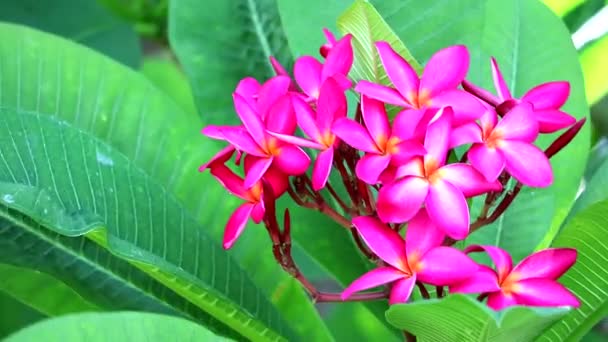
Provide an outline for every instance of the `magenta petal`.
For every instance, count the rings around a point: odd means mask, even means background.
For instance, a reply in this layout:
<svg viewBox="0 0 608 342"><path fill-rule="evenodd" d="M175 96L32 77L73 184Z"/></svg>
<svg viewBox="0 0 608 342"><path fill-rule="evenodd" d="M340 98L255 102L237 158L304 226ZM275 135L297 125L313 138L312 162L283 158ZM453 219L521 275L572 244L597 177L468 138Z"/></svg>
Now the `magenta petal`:
<svg viewBox="0 0 608 342"><path fill-rule="evenodd" d="M408 258L414 258L418 259L426 254L426 252L436 247L441 245L445 237L445 235L435 224L429 217L425 208L422 208L410 221L408 224L406 234L406 253Z"/></svg>
<svg viewBox="0 0 608 342"><path fill-rule="evenodd" d="M322 85L317 105L317 110L316 121L320 130L324 132L330 130L335 118L341 118L346 116L347 106L347 101L345 95L333 78L328 78Z"/></svg>
<svg viewBox="0 0 608 342"><path fill-rule="evenodd" d="M274 160L273 156L269 158L260 158L254 161L251 166L246 173L245 177L244 186L248 189L254 186L264 175Z"/></svg>
<svg viewBox="0 0 608 342"><path fill-rule="evenodd" d="M222 185L225 188L231 193L236 196L242 199L247 199L247 191L243 184L243 179L234 173L234 172L224 165L219 165L210 169L211 173Z"/></svg>
<svg viewBox="0 0 608 342"><path fill-rule="evenodd" d="M288 72L285 69L280 63L274 56L269 56L269 61L276 75L287 76L288 76Z"/></svg>
<svg viewBox="0 0 608 342"><path fill-rule="evenodd" d="M485 251L491 259L495 266L499 276L501 279L511 272L512 268L512 260L509 254L501 248L494 246L471 245L465 249L465 253L478 252Z"/></svg>
<svg viewBox="0 0 608 342"><path fill-rule="evenodd" d="M436 113L428 126L424 142L424 147L426 148L428 155L424 158L430 157L434 159L439 166L444 165L447 155L451 131L451 125L453 114L451 107L444 107Z"/></svg>
<svg viewBox="0 0 608 342"><path fill-rule="evenodd" d="M199 167L199 171L202 172L208 168L213 167L219 164L223 164L229 160L233 155L235 151L235 150L234 146L230 145L228 145L217 153L208 161L204 164Z"/></svg>
<svg viewBox="0 0 608 342"><path fill-rule="evenodd" d="M481 129L478 124L473 122L452 129L449 142L449 148L452 148L471 143L478 143L482 142L482 133Z"/></svg>
<svg viewBox="0 0 608 342"><path fill-rule="evenodd" d="M338 41L330 50L325 61L322 72L322 79L326 79L336 74L346 75L348 74L353 63L353 51L351 42L352 38L352 34L347 34Z"/></svg>
<svg viewBox="0 0 608 342"><path fill-rule="evenodd" d="M443 230L446 234L454 239L459 240L466 238L468 234L470 221L468 207L465 197L461 191L449 182L442 180L436 180L429 188L428 196L426 200L426 204L429 215L439 228Z"/></svg>
<svg viewBox="0 0 608 342"><path fill-rule="evenodd" d="M487 181L484 176L470 165L461 163L456 163L454 164L450 164L445 166L440 169L441 179L447 181L453 185L463 193L465 197L472 197L491 191L500 191L502 188L501 184L497 181Z"/></svg>
<svg viewBox="0 0 608 342"><path fill-rule="evenodd" d="M361 107L363 119L368 132L377 144L382 144L389 138L390 132L390 127L388 117L383 103L379 101L363 95L361 98Z"/></svg>
<svg viewBox="0 0 608 342"><path fill-rule="evenodd" d="M500 291L500 287L498 283L498 279L495 271L484 265L478 265L479 269L470 277L463 281L451 285L449 289L450 293L462 293L466 294L475 293L483 293Z"/></svg>
<svg viewBox="0 0 608 342"><path fill-rule="evenodd" d="M315 118L315 114L311 107L302 99L300 97L294 96L292 99L293 106L295 111L298 124L303 131L312 139L317 141L321 140L321 133L317 125Z"/></svg>
<svg viewBox="0 0 608 342"><path fill-rule="evenodd" d="M481 117L486 110L480 101L472 95L462 90L456 89L445 91L432 98L430 106L438 108L449 106L454 110L454 116L452 126L458 126L472 122Z"/></svg>
<svg viewBox="0 0 608 342"><path fill-rule="evenodd" d="M307 94L312 97L317 98L319 94L321 83L322 64L317 60L311 56L302 56L294 63L294 77L300 88Z"/></svg>
<svg viewBox="0 0 608 342"><path fill-rule="evenodd" d="M408 271L405 249L405 243L399 234L376 218L368 216L360 216L352 219L352 222L370 250L381 259L392 266L404 272Z"/></svg>
<svg viewBox="0 0 608 342"><path fill-rule="evenodd" d="M392 267L380 267L368 272L353 282L342 292L341 296L342 300L348 299L353 293L369 289L386 284L407 276L407 275Z"/></svg>
<svg viewBox="0 0 608 342"><path fill-rule="evenodd" d="M425 114L426 110L410 109L406 109L399 112L393 120L392 135L398 137L403 140L411 139L415 137L416 130L421 121ZM423 128L426 130L426 127Z"/></svg>
<svg viewBox="0 0 608 342"><path fill-rule="evenodd" d="M253 211L254 206L250 203L245 203L238 207L233 213L230 217L226 225L224 233L223 242L223 249L230 249L236 241L241 234L245 227L248 219Z"/></svg>
<svg viewBox="0 0 608 342"><path fill-rule="evenodd" d="M416 283L417 278L415 274L412 276L395 281L390 290L389 303L391 305L401 303L406 303L410 297L414 287Z"/></svg>
<svg viewBox="0 0 608 342"><path fill-rule="evenodd" d="M257 109L258 113L265 119L270 107L280 98L285 95L288 91L291 84L291 79L287 76L275 76L270 79L263 84L260 89L257 100ZM255 110L256 107L252 106Z"/></svg>
<svg viewBox="0 0 608 342"><path fill-rule="evenodd" d="M265 212L265 209L263 203L265 202L260 202L253 205L253 209L250 216L253 221L257 224L261 223L263 220Z"/></svg>
<svg viewBox="0 0 608 342"><path fill-rule="evenodd" d="M376 47L382 63L387 74L392 83L403 97L412 103L418 96L419 78L416 72L404 58L400 56L397 52L393 50L389 43L382 41L376 42Z"/></svg>
<svg viewBox="0 0 608 342"><path fill-rule="evenodd" d="M306 172L307 169L310 164L310 158L301 148L291 145L285 145L280 147L280 151L275 158L276 164L279 169L289 175L295 176L296 175L300 175Z"/></svg>
<svg viewBox="0 0 608 342"><path fill-rule="evenodd" d="M417 272L418 280L432 285L441 286L453 284L463 281L472 276L477 272L478 266L473 260L461 251L452 247L440 246L430 250L422 257L421 264L421 269Z"/></svg>
<svg viewBox="0 0 608 342"><path fill-rule="evenodd" d="M290 96L284 95L271 106L265 120L267 130L285 134L292 134L295 132L297 123Z"/></svg>
<svg viewBox="0 0 608 342"><path fill-rule="evenodd" d="M202 129L201 133L210 138L220 140L225 140L225 138L222 132L222 126L210 125L208 125Z"/></svg>
<svg viewBox="0 0 608 342"><path fill-rule="evenodd" d="M493 74L494 83L498 96L503 101L513 98L512 97L501 72L495 59L492 56L491 60L492 76Z"/></svg>
<svg viewBox="0 0 608 342"><path fill-rule="evenodd" d="M469 67L469 54L467 48L463 45L456 45L440 50L432 56L425 67L420 83L420 91L428 90L432 96L436 95L446 90L455 89L464 79Z"/></svg>
<svg viewBox="0 0 608 342"><path fill-rule="evenodd" d="M505 166L505 158L501 151L494 148L489 148L484 144L474 144L467 153L468 158L473 167L483 174L486 180L491 182L496 181L503 170Z"/></svg>
<svg viewBox="0 0 608 342"><path fill-rule="evenodd" d="M393 223L402 223L409 220L419 211L422 204L426 198L428 193L429 185L427 180L419 177L408 176L401 179L393 183L384 185L380 190L378 194L377 205L377 209L378 215L382 221Z"/></svg>
<svg viewBox="0 0 608 342"><path fill-rule="evenodd" d="M411 160L400 166L395 170L394 175L396 178L400 178L408 176L426 177L425 176L423 160L421 157L413 157Z"/></svg>
<svg viewBox="0 0 608 342"><path fill-rule="evenodd" d="M332 132L349 145L364 152L375 153L381 152L376 145L365 128L357 122L347 118L343 118L336 121L333 125Z"/></svg>
<svg viewBox="0 0 608 342"><path fill-rule="evenodd" d="M512 295L505 295L502 291L498 291L489 294L487 304L489 307L496 311L504 309L508 307L513 306L518 304L514 296Z"/></svg>
<svg viewBox="0 0 608 342"><path fill-rule="evenodd" d="M235 92L245 98L252 108L255 108L256 104L256 97L257 97L261 87L260 83L253 77L245 77L238 83Z"/></svg>
<svg viewBox="0 0 608 342"><path fill-rule="evenodd" d="M426 154L426 150L422 144L414 140L406 140L401 142L395 146L396 151L393 152L392 157L392 164L399 166L405 164L415 156L422 156Z"/></svg>
<svg viewBox="0 0 608 342"><path fill-rule="evenodd" d="M553 180L552 168L544 152L539 149L535 146L528 143L515 141L505 140L500 145L500 151L504 154L506 161L506 170L516 179L525 185L533 187L546 187L552 184Z"/></svg>
<svg viewBox="0 0 608 342"><path fill-rule="evenodd" d="M298 146L306 147L314 149L325 149L325 146L316 142L295 136L288 135L271 132L267 132L272 136L284 142Z"/></svg>
<svg viewBox="0 0 608 342"><path fill-rule="evenodd" d="M223 135L228 142L236 147L236 149L258 157L266 157L266 152L262 150L256 142L251 136L242 126L236 127L222 126L221 131Z"/></svg>
<svg viewBox="0 0 608 342"><path fill-rule="evenodd" d="M500 134L503 139L516 140L531 143L535 141L538 135L538 124L533 114L532 107L529 103L524 102L518 105L505 114L502 120L498 123L494 129L495 131L500 132Z"/></svg>
<svg viewBox="0 0 608 342"><path fill-rule="evenodd" d="M529 102L533 104L535 110L554 109L559 109L566 102L570 92L570 86L569 82L563 81L558 81L554 82L550 82L539 85L529 90L520 100Z"/></svg>
<svg viewBox="0 0 608 342"><path fill-rule="evenodd" d="M398 91L392 88L382 85L363 80L358 82L355 88L355 91L372 98L379 100L388 104L397 105L395 106L412 107L403 97Z"/></svg>
<svg viewBox="0 0 608 342"><path fill-rule="evenodd" d="M356 164L356 176L366 183L373 185L377 183L381 173L386 169L389 164L391 160L391 155L383 155L368 153L363 156Z"/></svg>
<svg viewBox="0 0 608 342"><path fill-rule="evenodd" d="M552 133L572 125L577 121L573 116L558 110L537 110L539 111L534 111L534 115L538 123L539 127L539 131L542 133Z"/></svg>
<svg viewBox="0 0 608 342"><path fill-rule="evenodd" d="M577 255L577 251L572 248L549 248L537 252L525 258L511 271L518 274L522 279L531 278L547 278L556 280L566 272L576 261Z"/></svg>
<svg viewBox="0 0 608 342"><path fill-rule="evenodd" d="M553 280L547 279L534 278L532 279L525 279L517 282L514 291L514 296L518 303L531 306L540 306L544 307L561 306L566 306L579 307L580 304L577 298L567 289L564 286Z"/></svg>
<svg viewBox="0 0 608 342"><path fill-rule="evenodd" d="M253 109L241 95L237 94L233 94L234 102L235 109L240 118L247 130L255 141L262 142L265 140L265 128L261 118L257 112Z"/></svg>
<svg viewBox="0 0 608 342"><path fill-rule="evenodd" d="M312 176L312 180L313 190L318 191L325 187L331 171L334 154L334 149L331 147L319 153L313 167Z"/></svg>

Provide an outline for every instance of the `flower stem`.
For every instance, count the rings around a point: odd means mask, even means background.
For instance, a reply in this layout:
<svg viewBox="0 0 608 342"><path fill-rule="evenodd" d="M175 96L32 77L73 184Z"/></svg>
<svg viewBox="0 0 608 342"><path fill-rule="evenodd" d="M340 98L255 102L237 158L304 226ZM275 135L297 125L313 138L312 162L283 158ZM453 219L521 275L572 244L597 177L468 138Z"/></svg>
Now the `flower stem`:
<svg viewBox="0 0 608 342"><path fill-rule="evenodd" d="M500 100L495 96L488 91L475 85L467 80L463 80L461 84L464 90L478 98L491 105L496 107L500 104Z"/></svg>
<svg viewBox="0 0 608 342"><path fill-rule="evenodd" d="M403 331L404 337L406 342L416 342L417 339L416 336L411 333L407 331Z"/></svg>
<svg viewBox="0 0 608 342"><path fill-rule="evenodd" d="M430 299L430 295L428 291L424 285L424 284L420 282L416 282L417 287L418 286L422 296L425 299Z"/></svg>

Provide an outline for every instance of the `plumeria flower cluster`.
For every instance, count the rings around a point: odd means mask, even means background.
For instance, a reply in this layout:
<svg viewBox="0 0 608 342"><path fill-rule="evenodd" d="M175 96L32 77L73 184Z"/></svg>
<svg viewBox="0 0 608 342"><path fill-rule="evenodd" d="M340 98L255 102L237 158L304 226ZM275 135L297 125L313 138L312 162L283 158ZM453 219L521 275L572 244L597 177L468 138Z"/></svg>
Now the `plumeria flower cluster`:
<svg viewBox="0 0 608 342"><path fill-rule="evenodd" d="M273 57L270 61L277 75L262 83L252 78L242 79L233 93L234 107L240 121L237 126L206 126L202 133L211 138L224 141L229 144L199 169L209 171L230 193L244 201L230 217L225 228L223 245L227 250L234 245L249 221L264 224L273 243L273 254L282 267L300 281L316 301L388 299L390 304L408 302L416 285L427 298L426 286L435 286L440 297L446 287L450 293L477 293L492 308L497 310L513 305L548 306L578 306L578 300L556 280L576 262L576 251L568 248L546 249L529 256L514 267L507 252L497 247L473 245L462 250L452 246L474 231L494 221L503 214L523 186L543 188L552 185L553 175L549 159L571 141L584 123L560 110L569 96L569 84L565 82L548 82L531 89L518 99L511 95L495 59L490 64L497 95L466 80L470 54L465 46L458 45L442 49L432 56L420 74L385 41L376 42L375 47L391 85L352 79L353 51L352 36L348 34L339 39L325 29L327 41L320 49L321 59L304 55L296 60L292 75ZM289 211L285 210L282 229L277 220L275 201L286 193L296 204L325 214L350 231L357 246L378 267L358 278L340 294L320 293L300 272L291 256ZM540 134L556 132L566 131L544 152L534 144ZM469 207L470 198L485 195L484 206L478 218L472 222ZM486 252L495 267L474 262L469 253ZM359 103L349 111L347 97L349 91L357 97ZM383 286L381 292L360 292Z"/></svg>

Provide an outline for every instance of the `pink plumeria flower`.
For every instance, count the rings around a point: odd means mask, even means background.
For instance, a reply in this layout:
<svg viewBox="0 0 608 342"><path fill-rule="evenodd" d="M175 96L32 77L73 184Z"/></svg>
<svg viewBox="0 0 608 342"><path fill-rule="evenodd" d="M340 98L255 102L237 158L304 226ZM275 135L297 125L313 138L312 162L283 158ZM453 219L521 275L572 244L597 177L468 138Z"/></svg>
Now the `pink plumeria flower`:
<svg viewBox="0 0 608 342"><path fill-rule="evenodd" d="M312 179L313 190L317 191L325 187L330 174L334 157L334 150L340 142L332 131L335 120L346 117L347 113L347 103L345 94L333 78L329 78L322 84L318 101L316 114L312 109L302 98L295 96L292 99L298 124L310 139L305 139L289 135L272 133L271 134L283 141L297 145L315 149L321 150L313 166Z"/></svg>
<svg viewBox="0 0 608 342"><path fill-rule="evenodd" d="M490 181L496 180L504 169L516 179L525 185L535 187L547 187L553 182L553 176L550 163L544 152L533 144L538 135L538 125L529 103L523 102L512 109L499 121L495 111L489 110L480 118L480 125L473 123L453 129L449 143L453 147L468 143L474 143L467 153L468 159L474 167L478 170Z"/></svg>
<svg viewBox="0 0 608 342"><path fill-rule="evenodd" d="M496 267L496 271L486 266L481 266L474 276L450 287L450 293L482 293L488 295L488 306L495 310L500 310L513 305L542 306L546 307L555 306L566 306L579 307L579 301L573 294L557 281L576 261L577 253L575 249L567 248L552 248L539 251L527 257L513 268L511 256L505 251L495 246L486 246L472 245L465 250L466 253L485 251L490 257Z"/></svg>
<svg viewBox="0 0 608 342"><path fill-rule="evenodd" d="M324 58L328 58L327 57L332 48L336 45L337 41L334 36L333 33L326 28L323 28L323 32L326 38L327 42L320 47L319 51L320 55Z"/></svg>
<svg viewBox="0 0 608 342"><path fill-rule="evenodd" d="M295 62L294 69L294 77L299 86L308 97L307 101L313 101L319 99L320 89L323 83L330 77L334 78L342 90L348 89L353 85L347 76L353 64L353 51L351 43L352 35L348 34L343 37L331 48L324 63L320 62L312 56L302 56Z"/></svg>
<svg viewBox="0 0 608 342"><path fill-rule="evenodd" d="M568 82L562 81L548 82L537 86L531 89L524 94L521 99L517 99L512 96L508 88L495 59L491 58L492 73L496 90L500 101L507 104L506 108L510 108L515 104L523 102L530 102L533 106L534 116L538 123L540 133L551 133L562 129L575 123L576 119L570 115L564 112L559 110L565 103L568 98L570 90L570 86Z"/></svg>
<svg viewBox="0 0 608 342"><path fill-rule="evenodd" d="M377 268L365 274L356 280L345 289L341 296L344 301L356 292L376 287L388 283L392 283L389 299L390 304L402 303L407 302L417 281L437 286L443 286L461 282L474 275L478 267L471 259L462 252L454 248L442 246L444 235L431 221L425 211L421 210L417 216L408 224L405 241L399 234L375 218L371 217L358 217L353 219L353 224L371 251L388 265Z"/></svg>
<svg viewBox="0 0 608 342"><path fill-rule="evenodd" d="M459 45L446 48L441 50L432 56L425 68L420 79L413 67L386 42L381 41L375 44L388 77L396 89L382 85L363 80L357 84L355 90L360 93L383 102L405 108L410 118L417 122L423 119L426 109L451 106L455 113L453 125L457 126L476 119L483 114L483 105L472 95L456 88L462 82L468 70L469 64L469 55L465 46Z"/></svg>
<svg viewBox="0 0 608 342"><path fill-rule="evenodd" d="M461 163L445 165L448 149L448 144L451 128L451 122L453 113L450 107L446 107L439 110L429 125L425 136L424 145L427 152L423 157L415 157L409 162L397 169L396 174L397 180L382 187L378 193L377 208L378 216L383 221L389 223L401 223L409 221L420 209L423 203L434 222L441 230L454 239L463 239L468 235L470 219L466 198L501 189L501 185L498 181L490 182L480 173L470 165Z"/></svg>
<svg viewBox="0 0 608 342"><path fill-rule="evenodd" d="M215 163L210 166L211 173L229 192L245 201L245 202L236 209L230 217L226 225L223 240L223 247L227 249L231 248L244 229L249 218L250 218L256 223L260 223L263 219L265 211L262 197L263 193L262 181L258 181L251 188L246 188L244 184L244 180L223 164L219 163ZM274 196L278 197L286 191L288 184L287 177L281 172L271 167L263 178L272 186ZM245 158L245 172L247 173L250 167L249 158Z"/></svg>
<svg viewBox="0 0 608 342"><path fill-rule="evenodd" d="M384 103L362 95L361 100L362 115L365 127L351 119L345 118L336 121L333 127L333 132L349 145L367 153L356 163L356 176L368 184L377 184L382 173L389 165L398 166L402 165L417 155L423 155L427 152L420 143L411 139L410 119L403 115L398 115L395 119L393 127L391 129Z"/></svg>

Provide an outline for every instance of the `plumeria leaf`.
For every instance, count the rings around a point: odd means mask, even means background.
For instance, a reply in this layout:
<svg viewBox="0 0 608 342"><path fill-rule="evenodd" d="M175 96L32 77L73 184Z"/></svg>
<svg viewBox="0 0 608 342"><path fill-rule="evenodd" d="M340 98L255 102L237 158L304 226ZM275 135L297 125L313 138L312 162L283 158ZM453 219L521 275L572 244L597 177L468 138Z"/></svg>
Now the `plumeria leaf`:
<svg viewBox="0 0 608 342"><path fill-rule="evenodd" d="M560 282L576 295L581 304L580 308L574 310L556 323L537 340L543 342L580 340L595 324L608 315L608 268L608 201L602 201L591 206L577 214L563 229L553 242L552 247L569 247L577 249L578 257L573 267L561 278Z"/></svg>
<svg viewBox="0 0 608 342"><path fill-rule="evenodd" d="M129 340L138 341L166 341L170 340L189 341L230 341L217 335L203 327L185 319L156 314L136 312L116 312L114 313L90 313L74 314L39 322L23 329L7 337L4 341L11 342L21 342L43 340L81 342L95 342Z"/></svg>
<svg viewBox="0 0 608 342"><path fill-rule="evenodd" d="M290 66L292 59L278 14L276 0L237 0L217 1L177 0L170 2L169 13L169 36L171 44L190 81L199 113L208 123L228 123L227 117L236 119L233 110L231 94L239 80L247 76L252 76L261 81L275 74L269 61L269 56L275 56L280 63Z"/></svg>
<svg viewBox="0 0 608 342"><path fill-rule="evenodd" d="M462 295L451 295L441 299L434 299L411 303L391 306L387 312L387 320L397 328L407 330L423 341L469 341L473 342L490 341L494 342L503 341L528 341L539 335L543 330L568 312L568 308L546 308L514 307L498 312L493 311L483 304L470 297Z"/></svg>

